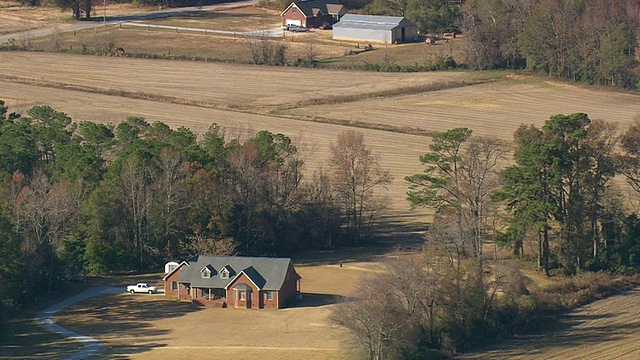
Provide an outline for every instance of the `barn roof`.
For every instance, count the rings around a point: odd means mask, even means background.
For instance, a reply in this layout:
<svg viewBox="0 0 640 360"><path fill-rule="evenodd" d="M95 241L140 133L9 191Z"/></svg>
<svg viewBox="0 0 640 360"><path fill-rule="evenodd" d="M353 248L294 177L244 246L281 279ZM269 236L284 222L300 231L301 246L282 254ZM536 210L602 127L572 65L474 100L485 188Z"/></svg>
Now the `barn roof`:
<svg viewBox="0 0 640 360"><path fill-rule="evenodd" d="M191 287L210 288L225 288L239 275L243 273L262 290L280 290L285 279L288 270L292 263L289 258L245 257L198 256L196 256L186 261L188 266L184 266L179 276L178 281L182 283L190 283ZM216 270L216 275L209 278L203 278L200 271L205 267L210 267ZM221 278L220 274L220 270L225 267L228 269L234 269L228 279Z"/></svg>
<svg viewBox="0 0 640 360"><path fill-rule="evenodd" d="M339 22L333 25L334 28L349 28L375 30L391 30L399 27L416 26L404 17L368 15L345 14Z"/></svg>

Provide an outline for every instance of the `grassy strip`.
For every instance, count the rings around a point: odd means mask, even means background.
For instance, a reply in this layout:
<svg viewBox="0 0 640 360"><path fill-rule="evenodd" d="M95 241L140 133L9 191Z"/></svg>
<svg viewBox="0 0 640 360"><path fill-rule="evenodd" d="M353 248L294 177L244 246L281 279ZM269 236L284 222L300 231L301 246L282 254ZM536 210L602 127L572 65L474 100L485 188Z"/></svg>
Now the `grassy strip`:
<svg viewBox="0 0 640 360"><path fill-rule="evenodd" d="M493 80L488 79L474 79L470 80L449 81L440 83L434 83L419 85L400 87L396 88L350 95L329 95L298 102L290 106L289 109L316 105L325 105L342 104L378 98L383 98L403 96L413 95L425 93L445 90L486 83Z"/></svg>

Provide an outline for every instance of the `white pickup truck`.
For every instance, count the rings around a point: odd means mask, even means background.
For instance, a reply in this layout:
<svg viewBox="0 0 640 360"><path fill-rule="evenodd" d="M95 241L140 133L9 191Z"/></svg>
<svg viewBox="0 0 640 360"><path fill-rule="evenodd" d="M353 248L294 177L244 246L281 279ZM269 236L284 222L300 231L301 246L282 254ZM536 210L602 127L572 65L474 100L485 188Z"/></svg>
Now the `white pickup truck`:
<svg viewBox="0 0 640 360"><path fill-rule="evenodd" d="M147 293L151 294L156 292L157 290L158 289L154 286L150 286L149 287L147 283L139 283L135 285L131 285L127 286L126 291L132 294L137 293Z"/></svg>

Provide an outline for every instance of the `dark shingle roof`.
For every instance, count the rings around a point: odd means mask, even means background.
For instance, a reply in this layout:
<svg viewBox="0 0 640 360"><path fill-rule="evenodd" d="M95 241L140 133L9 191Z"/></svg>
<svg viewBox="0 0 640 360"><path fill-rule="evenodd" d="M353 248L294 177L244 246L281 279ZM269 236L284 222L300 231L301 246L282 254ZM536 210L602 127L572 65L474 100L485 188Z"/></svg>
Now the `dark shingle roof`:
<svg viewBox="0 0 640 360"><path fill-rule="evenodd" d="M186 261L187 264L182 266L178 281L182 283L190 283L192 287L213 288L224 288L231 283L236 275L243 273L262 290L280 290L285 279L289 266L292 266L289 258L245 257L196 256ZM219 275L208 278L202 278L201 271L205 266L211 266L219 274L221 269L225 267L232 273L228 279L222 279Z"/></svg>
<svg viewBox="0 0 640 360"><path fill-rule="evenodd" d="M310 1L303 1L295 2L295 5L308 17L314 17L318 16L318 12L328 15L337 15L342 10L343 6L340 1L334 0L314 0ZM332 5L334 6L327 6Z"/></svg>

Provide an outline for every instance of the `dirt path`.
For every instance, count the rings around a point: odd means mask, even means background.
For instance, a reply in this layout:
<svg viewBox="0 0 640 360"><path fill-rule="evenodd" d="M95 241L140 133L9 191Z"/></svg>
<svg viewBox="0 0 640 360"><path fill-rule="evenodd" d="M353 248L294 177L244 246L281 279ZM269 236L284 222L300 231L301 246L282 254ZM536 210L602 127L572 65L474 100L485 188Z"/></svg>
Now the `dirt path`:
<svg viewBox="0 0 640 360"><path fill-rule="evenodd" d="M465 355L457 359L520 359L524 360L545 359L573 360L584 359L640 359L640 302L640 287L623 294L598 301L575 310L562 319L556 330L545 334L527 336L510 342L500 347L484 352Z"/></svg>
<svg viewBox="0 0 640 360"><path fill-rule="evenodd" d="M122 293L123 291L121 287L114 287L102 286L92 288L53 305L38 314L35 319L40 326L49 331L65 336L73 338L83 344L82 349L74 355L67 358L67 360L74 360L85 359L95 355L101 350L102 343L91 337L76 333L60 326L55 323L53 316L59 311L76 303L96 296L103 295Z"/></svg>

